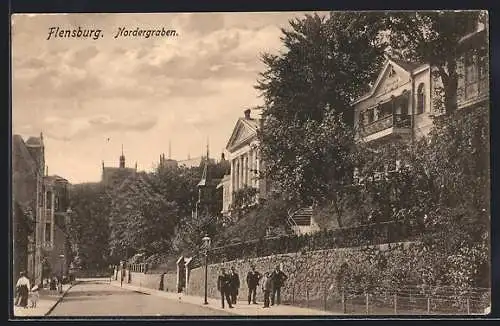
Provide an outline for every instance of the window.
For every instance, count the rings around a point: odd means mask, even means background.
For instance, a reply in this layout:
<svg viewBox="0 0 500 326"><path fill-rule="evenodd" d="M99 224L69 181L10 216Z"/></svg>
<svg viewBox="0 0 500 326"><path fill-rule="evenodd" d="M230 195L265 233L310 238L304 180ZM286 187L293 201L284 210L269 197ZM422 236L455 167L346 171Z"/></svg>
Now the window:
<svg viewBox="0 0 500 326"><path fill-rule="evenodd" d="M465 98L468 99L474 97L478 95L478 79L479 75L478 62L478 58L476 54L472 53L468 53L465 57Z"/></svg>
<svg viewBox="0 0 500 326"><path fill-rule="evenodd" d="M46 223L45 226L45 234L44 239L45 237L45 242L50 242L51 240L51 225L50 223Z"/></svg>
<svg viewBox="0 0 500 326"><path fill-rule="evenodd" d="M51 209L52 207L52 201L51 203L52 196L51 192L47 192L46 195L46 207L47 209Z"/></svg>
<svg viewBox="0 0 500 326"><path fill-rule="evenodd" d="M420 83L417 90L417 101L416 114L420 114L424 112L425 110L425 88L423 83Z"/></svg>
<svg viewBox="0 0 500 326"><path fill-rule="evenodd" d="M372 123L374 120L374 114L373 109L370 109L366 111L367 119L367 123Z"/></svg>

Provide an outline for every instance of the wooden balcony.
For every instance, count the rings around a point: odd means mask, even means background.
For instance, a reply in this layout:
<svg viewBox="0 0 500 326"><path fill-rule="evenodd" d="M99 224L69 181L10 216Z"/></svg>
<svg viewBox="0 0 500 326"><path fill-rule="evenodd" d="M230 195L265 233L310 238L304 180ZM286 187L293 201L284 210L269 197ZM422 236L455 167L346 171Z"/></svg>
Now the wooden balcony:
<svg viewBox="0 0 500 326"><path fill-rule="evenodd" d="M360 130L357 139L362 138L366 141L370 141L391 135L400 134L407 134L411 132L411 115L393 114L376 120L376 121L360 126Z"/></svg>

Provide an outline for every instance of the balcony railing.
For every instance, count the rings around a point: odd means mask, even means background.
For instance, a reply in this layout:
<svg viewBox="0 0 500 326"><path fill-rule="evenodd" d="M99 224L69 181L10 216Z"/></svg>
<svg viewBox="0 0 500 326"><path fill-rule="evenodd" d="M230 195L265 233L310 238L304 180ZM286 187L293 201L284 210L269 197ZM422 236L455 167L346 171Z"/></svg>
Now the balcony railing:
<svg viewBox="0 0 500 326"><path fill-rule="evenodd" d="M489 94L488 80L486 77L475 82L467 84L462 88L458 90L457 95L457 100L460 106L469 105L481 100L486 99Z"/></svg>
<svg viewBox="0 0 500 326"><path fill-rule="evenodd" d="M409 115L397 114L393 114L379 119L375 121L368 124L362 125L360 133L363 136L365 136L373 134L389 128L411 128L411 116Z"/></svg>

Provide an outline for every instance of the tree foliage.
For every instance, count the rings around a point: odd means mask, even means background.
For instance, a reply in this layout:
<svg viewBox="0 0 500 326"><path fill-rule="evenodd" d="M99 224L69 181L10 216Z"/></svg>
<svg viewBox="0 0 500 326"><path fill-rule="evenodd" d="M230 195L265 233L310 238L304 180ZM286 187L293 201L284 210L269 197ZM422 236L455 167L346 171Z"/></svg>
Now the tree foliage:
<svg viewBox="0 0 500 326"><path fill-rule="evenodd" d="M71 203L72 213L70 217L68 230L70 241L74 250L73 256L78 256L80 266L86 268L97 268L97 266L107 266L109 256L108 243L108 239L110 231L108 221L111 200L104 187L98 184L82 184L73 186L71 197Z"/></svg>
<svg viewBox="0 0 500 326"><path fill-rule="evenodd" d="M266 176L271 179L274 186L298 202L303 204L320 203L330 200L338 201L338 192L350 174L352 167L351 151L354 144L351 128L352 112L349 105L352 100L366 90L368 80L373 79L381 63L383 43L379 37L378 29L381 13L345 13L335 12L326 17L308 15L290 22L290 30L283 29L282 41L287 50L279 55L264 54L263 60L267 67L256 87L262 92L266 103L263 112L265 123L259 135L261 142L261 152L266 165Z"/></svg>
<svg viewBox="0 0 500 326"><path fill-rule="evenodd" d="M119 188L113 190L113 195L112 208L110 213L111 231L110 245L113 256L129 257L137 253L141 252L147 255L160 251L168 251L170 248L170 240L175 230L175 226L178 220L178 207L175 202L166 200L157 192L156 192L151 184L151 180L144 173L137 176L131 176L120 185Z"/></svg>

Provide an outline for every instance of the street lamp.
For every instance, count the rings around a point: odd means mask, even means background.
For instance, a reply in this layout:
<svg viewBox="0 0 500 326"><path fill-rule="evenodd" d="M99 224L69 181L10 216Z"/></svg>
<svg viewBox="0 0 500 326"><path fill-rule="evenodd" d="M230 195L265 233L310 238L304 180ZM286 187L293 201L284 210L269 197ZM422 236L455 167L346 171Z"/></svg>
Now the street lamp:
<svg viewBox="0 0 500 326"><path fill-rule="evenodd" d="M61 260L61 271L59 281L59 293L62 293L62 285L63 269L63 265L65 256L64 254L60 254L59 257Z"/></svg>
<svg viewBox="0 0 500 326"><path fill-rule="evenodd" d="M207 290L208 270L208 251L210 246L210 242L211 240L207 233L202 239L203 243L204 250L205 248L205 283L204 300L204 304L208 304L207 297Z"/></svg>

